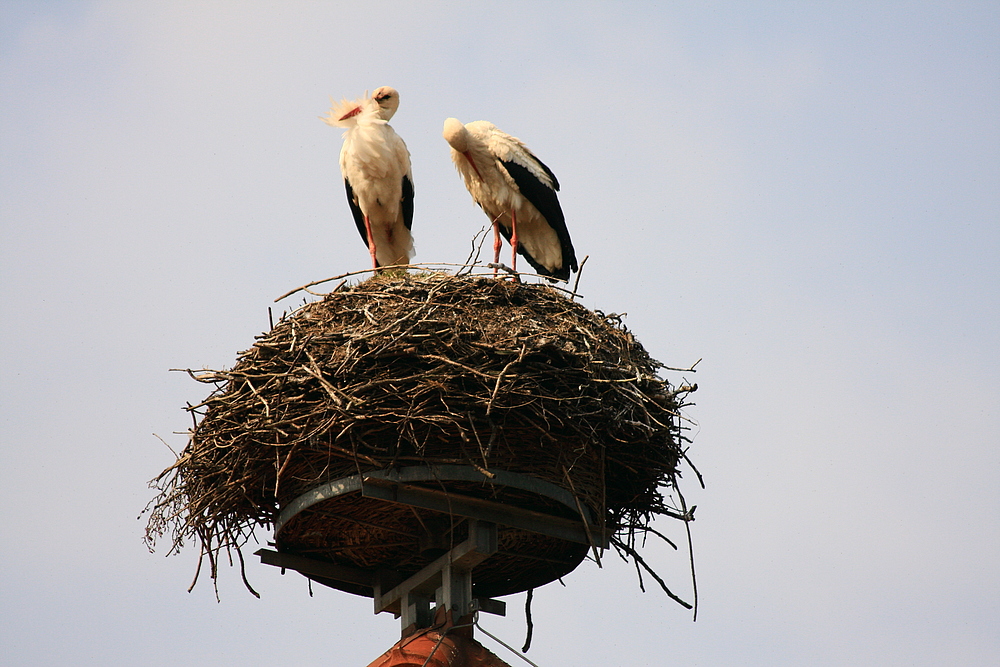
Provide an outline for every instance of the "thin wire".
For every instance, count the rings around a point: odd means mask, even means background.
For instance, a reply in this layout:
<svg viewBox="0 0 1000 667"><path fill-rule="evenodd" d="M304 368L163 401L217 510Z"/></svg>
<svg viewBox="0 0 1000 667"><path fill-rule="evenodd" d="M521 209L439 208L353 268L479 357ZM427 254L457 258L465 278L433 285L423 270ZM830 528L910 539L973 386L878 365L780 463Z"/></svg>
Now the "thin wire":
<svg viewBox="0 0 1000 667"><path fill-rule="evenodd" d="M422 664L421 667L427 667L430 660L434 655L446 636L452 629L472 626L475 622L475 616L473 622L459 625L453 625L441 632L438 640L433 649ZM477 611L475 615L478 615Z"/></svg>
<svg viewBox="0 0 1000 667"><path fill-rule="evenodd" d="M489 637L503 646L526 662L534 667L541 667L524 656L515 649L484 629L478 622L478 612L473 621L475 627L481 631Z"/></svg>
<svg viewBox="0 0 1000 667"><path fill-rule="evenodd" d="M423 663L422 663L421 667L426 667L431 659L435 654L437 650L443 641L447 633L447 631L441 632L438 640L431 652L428 655Z"/></svg>

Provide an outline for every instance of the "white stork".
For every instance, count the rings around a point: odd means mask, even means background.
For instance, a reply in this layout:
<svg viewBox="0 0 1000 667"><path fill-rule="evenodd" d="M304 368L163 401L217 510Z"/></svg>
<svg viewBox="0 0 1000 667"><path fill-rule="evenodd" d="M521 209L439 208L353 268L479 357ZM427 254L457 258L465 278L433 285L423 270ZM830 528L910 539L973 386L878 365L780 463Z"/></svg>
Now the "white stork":
<svg viewBox="0 0 1000 667"><path fill-rule="evenodd" d="M520 140L505 133L488 121L476 121L464 125L453 117L444 122L443 136L451 147L451 156L470 193L492 222L494 230L494 263L499 261L502 234L512 246L512 268L516 270L516 257L519 252L539 274L567 281L571 271L578 270L575 253L557 196L559 185L554 173L532 153Z"/></svg>
<svg viewBox="0 0 1000 667"><path fill-rule="evenodd" d="M414 251L411 232L414 191L409 152L404 142L387 123L399 106L398 92L389 86L376 89L372 96L349 102L333 103L329 115L320 118L332 126L346 128L339 163L344 180L349 204L358 229L370 252L373 268L397 264L407 264Z"/></svg>

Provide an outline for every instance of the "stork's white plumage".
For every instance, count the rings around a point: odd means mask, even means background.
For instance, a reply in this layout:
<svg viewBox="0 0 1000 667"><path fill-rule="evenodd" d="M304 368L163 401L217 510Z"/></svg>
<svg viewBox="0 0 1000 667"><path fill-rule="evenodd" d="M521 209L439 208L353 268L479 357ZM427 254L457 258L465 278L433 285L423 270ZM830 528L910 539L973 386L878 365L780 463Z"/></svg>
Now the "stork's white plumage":
<svg viewBox="0 0 1000 667"><path fill-rule="evenodd" d="M372 96L349 102L332 103L329 115L321 118L330 125L346 129L339 163L344 180L349 204L359 232L369 249L374 268L397 264L407 264L414 251L411 233L414 191L409 152L405 144L388 123L399 106L398 92L390 87L380 87Z"/></svg>
<svg viewBox="0 0 1000 667"><path fill-rule="evenodd" d="M520 140L505 133L488 121L476 121L464 125L454 117L445 121L443 135L451 147L452 158L470 193L492 222L494 230L494 261L499 261L501 233L512 245L512 268L516 269L516 257L519 252L539 274L567 281L571 272L578 269L575 253L557 196L559 185L555 175Z"/></svg>

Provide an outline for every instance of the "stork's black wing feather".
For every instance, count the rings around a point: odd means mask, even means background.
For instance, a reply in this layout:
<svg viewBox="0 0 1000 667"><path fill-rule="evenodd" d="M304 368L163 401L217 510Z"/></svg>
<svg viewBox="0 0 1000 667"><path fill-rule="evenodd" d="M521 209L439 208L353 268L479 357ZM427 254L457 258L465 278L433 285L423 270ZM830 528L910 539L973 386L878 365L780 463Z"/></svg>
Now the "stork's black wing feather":
<svg viewBox="0 0 1000 667"><path fill-rule="evenodd" d="M557 179L554 173L539 159L529 150L525 149L528 154L548 176L551 180L555 191L559 191L560 187Z"/></svg>
<svg viewBox="0 0 1000 667"><path fill-rule="evenodd" d="M366 247L368 247L368 239L364 219L364 215L358 204L352 187L349 181L345 177L344 181L347 195L347 199L355 221L357 228Z"/></svg>
<svg viewBox="0 0 1000 667"><path fill-rule="evenodd" d="M413 185L408 176L404 175L402 181L402 194L401 205L404 223L409 231L412 227L413 209L414 189Z"/></svg>
<svg viewBox="0 0 1000 667"><path fill-rule="evenodd" d="M564 216L555 190L542 182L527 168L513 161L500 161L513 179L522 194L542 215L556 233L561 245L563 265L553 272L541 266L520 247L518 252L541 274L567 281L571 271L578 271L577 261ZM539 161L537 162L552 179L553 184L557 186L557 181L549 169Z"/></svg>

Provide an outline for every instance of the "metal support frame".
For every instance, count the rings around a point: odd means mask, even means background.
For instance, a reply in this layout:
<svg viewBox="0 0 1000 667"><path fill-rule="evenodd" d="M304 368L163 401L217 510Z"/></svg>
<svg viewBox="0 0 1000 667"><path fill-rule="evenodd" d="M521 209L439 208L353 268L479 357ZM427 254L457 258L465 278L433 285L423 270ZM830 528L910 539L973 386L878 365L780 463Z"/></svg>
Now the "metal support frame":
<svg viewBox="0 0 1000 667"><path fill-rule="evenodd" d="M390 588L384 587L381 581L376 581L374 588L374 613L391 612L400 616L403 629L410 626L427 627L433 617L430 606L432 598L438 608L453 612L454 618L460 618L477 609L482 609L482 605L473 606L472 587L472 572L474 567L497 551L497 526L493 523L470 519L468 523L468 538L404 581ZM504 603L493 600L494 606L498 603L505 609Z"/></svg>
<svg viewBox="0 0 1000 667"><path fill-rule="evenodd" d="M374 613L390 612L400 617L403 628L429 626L437 609L451 611L455 620L476 610L505 616L506 604L500 600L472 598L472 574L474 567L498 550L498 524L603 549L609 548L611 531L597 526L588 511L565 489L531 476L499 470L490 472L491 477L470 466L440 465L376 471L343 478L324 484L301 495L284 507L275 523L275 534L298 514L316 504L344 494L359 492L365 497L467 518L469 537L408 578L394 571L373 572L265 549L256 551L263 563L295 570L322 584L348 592L374 597ZM576 512L580 519L569 519L466 495L429 488L414 483L444 481L478 482L521 489L555 500ZM431 610L431 600L438 606Z"/></svg>
<svg viewBox="0 0 1000 667"><path fill-rule="evenodd" d="M500 470L491 471L492 478L470 466L437 465L375 471L342 478L319 486L299 496L282 509L275 524L275 533L301 512L315 504L344 494L361 491L364 496L410 505L448 514L487 520L560 539L607 549L612 531L598 527L587 509L579 504L570 492L546 481L523 474ZM577 513L580 519L568 519L478 498L413 485L420 482L440 483L447 481L466 481L520 489L557 501Z"/></svg>

